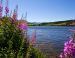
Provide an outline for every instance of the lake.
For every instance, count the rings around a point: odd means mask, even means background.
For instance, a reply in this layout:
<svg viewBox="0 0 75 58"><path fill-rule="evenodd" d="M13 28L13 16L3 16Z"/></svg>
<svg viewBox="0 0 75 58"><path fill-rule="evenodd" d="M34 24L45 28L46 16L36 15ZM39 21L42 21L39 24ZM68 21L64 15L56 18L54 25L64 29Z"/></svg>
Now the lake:
<svg viewBox="0 0 75 58"><path fill-rule="evenodd" d="M70 31L68 30L71 29L75 29L75 27L73 26L32 26L28 28L28 35L30 39L32 35L35 30L36 30L36 37L38 44L44 44L49 43L53 46L52 47L56 52L57 53L61 53L63 49L64 45L64 42L69 41L69 38L67 37L68 35L72 36L74 34ZM46 48L50 49L50 48L46 46Z"/></svg>

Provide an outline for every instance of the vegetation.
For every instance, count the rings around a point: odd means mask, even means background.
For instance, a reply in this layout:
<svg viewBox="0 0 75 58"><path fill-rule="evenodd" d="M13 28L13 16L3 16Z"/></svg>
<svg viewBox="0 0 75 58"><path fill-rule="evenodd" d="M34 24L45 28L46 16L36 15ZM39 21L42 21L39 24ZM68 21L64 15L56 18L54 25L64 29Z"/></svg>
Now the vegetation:
<svg viewBox="0 0 75 58"><path fill-rule="evenodd" d="M27 26L23 26L20 22L20 25L16 20L13 24L12 19L10 19L7 17L3 17L2 19L1 17L0 23L1 21L0 28L0 58L44 58L43 54L39 51L37 51L39 50L35 48L31 45L30 44L28 40L25 36L24 33L25 35L24 30L26 30L25 27Z"/></svg>

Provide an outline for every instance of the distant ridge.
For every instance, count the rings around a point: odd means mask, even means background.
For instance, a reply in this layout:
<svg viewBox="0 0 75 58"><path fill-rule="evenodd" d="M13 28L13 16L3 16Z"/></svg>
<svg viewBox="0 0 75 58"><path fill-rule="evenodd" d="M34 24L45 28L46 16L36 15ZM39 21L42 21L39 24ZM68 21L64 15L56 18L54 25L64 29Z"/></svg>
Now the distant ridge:
<svg viewBox="0 0 75 58"><path fill-rule="evenodd" d="M59 21L55 22L50 22L38 23L33 23L35 22L31 23L28 23L29 26L75 26L75 20L67 20L63 21Z"/></svg>

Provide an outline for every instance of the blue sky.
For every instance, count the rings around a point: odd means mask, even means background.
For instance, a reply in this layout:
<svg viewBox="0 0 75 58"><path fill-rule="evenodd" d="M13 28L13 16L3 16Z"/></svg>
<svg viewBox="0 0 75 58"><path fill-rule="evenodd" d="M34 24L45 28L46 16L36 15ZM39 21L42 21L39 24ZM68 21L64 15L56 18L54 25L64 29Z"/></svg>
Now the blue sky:
<svg viewBox="0 0 75 58"><path fill-rule="evenodd" d="M18 17L19 19L22 15L23 13L24 17L27 10L27 20L30 22L46 22L59 21L73 19L75 18L75 0L9 0L9 6L10 10L14 10L16 4L17 6L17 3L19 7L18 11L18 15L19 13ZM3 3L5 4L5 0L4 1Z"/></svg>

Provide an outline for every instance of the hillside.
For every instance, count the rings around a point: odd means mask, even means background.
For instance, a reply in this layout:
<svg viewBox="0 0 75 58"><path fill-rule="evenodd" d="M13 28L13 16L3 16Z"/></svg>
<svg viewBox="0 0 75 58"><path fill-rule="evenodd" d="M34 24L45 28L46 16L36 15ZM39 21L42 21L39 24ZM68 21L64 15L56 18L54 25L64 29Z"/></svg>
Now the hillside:
<svg viewBox="0 0 75 58"><path fill-rule="evenodd" d="M75 26L75 20L65 20L67 21L62 21L52 22L40 23L28 23L29 26Z"/></svg>

